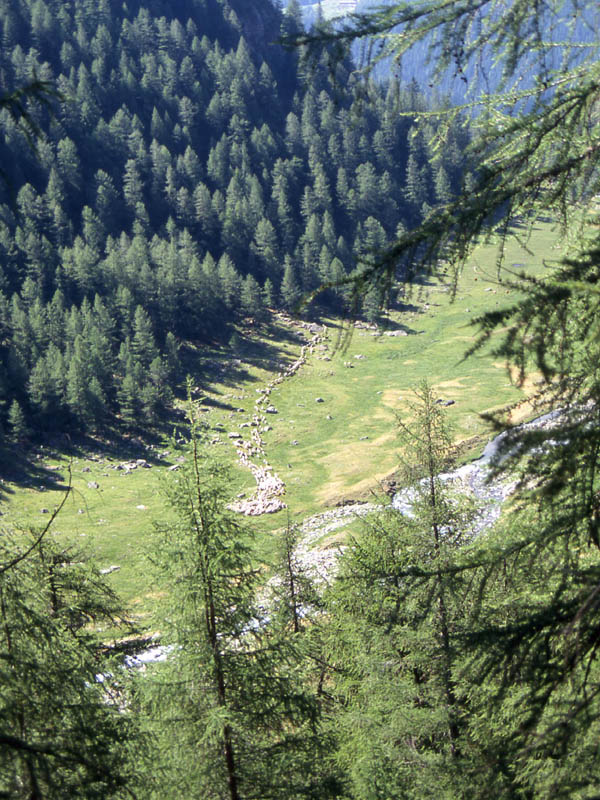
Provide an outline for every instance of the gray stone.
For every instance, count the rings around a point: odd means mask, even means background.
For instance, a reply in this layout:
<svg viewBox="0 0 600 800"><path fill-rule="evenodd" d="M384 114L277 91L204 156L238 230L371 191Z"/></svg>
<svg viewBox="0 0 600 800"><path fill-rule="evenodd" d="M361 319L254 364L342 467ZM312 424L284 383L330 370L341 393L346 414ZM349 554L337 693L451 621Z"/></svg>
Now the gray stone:
<svg viewBox="0 0 600 800"><path fill-rule="evenodd" d="M270 405L265 409L265 413L273 414L277 414L278 413L276 408L274 406Z"/></svg>
<svg viewBox="0 0 600 800"><path fill-rule="evenodd" d="M318 403L323 403L324 401L325 400L321 397L317 397L316 399L315 397L315 402Z"/></svg>
<svg viewBox="0 0 600 800"><path fill-rule="evenodd" d="M91 489L99 489L99 483L95 481L90 481L87 483L87 487Z"/></svg>

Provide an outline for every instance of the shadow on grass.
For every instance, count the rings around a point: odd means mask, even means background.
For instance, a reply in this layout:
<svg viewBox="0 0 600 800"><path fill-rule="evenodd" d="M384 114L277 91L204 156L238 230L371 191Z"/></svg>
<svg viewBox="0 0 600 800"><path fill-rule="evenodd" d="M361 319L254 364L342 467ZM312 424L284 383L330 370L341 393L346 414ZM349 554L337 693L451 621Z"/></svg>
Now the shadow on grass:
<svg viewBox="0 0 600 800"><path fill-rule="evenodd" d="M256 383L260 379L251 373L249 367L253 367L273 371L284 370L294 359L282 350L285 345L301 346L306 340L297 330L280 324L276 324L277 345L273 344L260 336L261 330L257 325L248 330L237 331L231 338L229 346L223 346L211 350L209 356L191 349L186 352L183 361L185 370L194 376L195 394L210 393L211 397L203 400L203 404L229 411L237 411L237 406L230 403L228 399L218 399L220 391L215 388L216 384L233 389L244 383ZM262 330L271 335L275 335L274 324Z"/></svg>
<svg viewBox="0 0 600 800"><path fill-rule="evenodd" d="M67 490L68 485L61 470L50 470L42 463L37 463L43 456L38 459L39 447L26 448L23 443L17 443L12 446L5 444L0 450L0 500L6 499L15 492L7 483L23 487L35 488L39 490Z"/></svg>
<svg viewBox="0 0 600 800"><path fill-rule="evenodd" d="M170 409L150 426L133 425L130 430L114 416L100 433L88 433L49 431L38 436L35 440L10 444L4 443L0 448L0 501L15 493L9 484L22 488L33 488L39 491L68 490L67 474L69 461L78 458L93 461L100 458L121 461L143 458L154 465L167 465L160 452L175 433L175 441L182 445L187 441L189 425L185 411L181 406ZM233 404L216 385L234 389L243 383L258 382L258 378L250 372L250 366L275 371L285 369L294 359L282 350L285 345L301 345L306 339L297 328L277 322L263 325L255 325L236 331L229 345L204 346L188 343L181 350L182 373L194 375L193 398L202 398L202 404L232 412L238 411L238 406ZM179 402L186 400L186 383L182 380L174 392ZM63 461L59 468L47 467L47 460ZM275 345L264 338L268 335L278 338Z"/></svg>
<svg viewBox="0 0 600 800"><path fill-rule="evenodd" d="M9 484L22 488L31 488L41 491L66 491L69 486L68 478L69 462L78 458L89 460L111 459L125 461L142 458L155 465L167 465L166 461L160 456L160 449L176 430L187 431L186 415L178 409L173 409L152 427L127 430L114 426L105 428L101 433L87 434L51 432L39 437L35 442L22 442L0 447L0 501L15 493ZM48 466L47 460L62 461L64 464Z"/></svg>

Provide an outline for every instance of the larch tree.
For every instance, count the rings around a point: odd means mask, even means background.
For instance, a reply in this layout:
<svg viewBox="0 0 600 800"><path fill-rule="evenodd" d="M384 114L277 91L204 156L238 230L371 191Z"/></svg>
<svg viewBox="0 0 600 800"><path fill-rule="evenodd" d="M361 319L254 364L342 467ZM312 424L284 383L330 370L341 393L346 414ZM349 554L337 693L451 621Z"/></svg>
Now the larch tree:
<svg viewBox="0 0 600 800"><path fill-rule="evenodd" d="M259 601L258 590L265 576L255 560L252 530L238 522L234 513L227 508L228 471L202 442L200 429L193 423L190 462L178 472L167 491L176 521L159 526L160 541L155 558L168 587L169 601L164 601L161 628L173 649L165 665L141 682L150 727L155 730L160 747L156 756L164 782L158 787L156 797L198 797L233 800L256 797L321 798L330 796L330 782L320 754L320 741L317 735L318 705L312 693L299 680L298 658L293 641L269 623L269 612Z"/></svg>
<svg viewBox="0 0 600 800"><path fill-rule="evenodd" d="M337 758L356 798L373 798L458 797L456 778L468 760L466 703L457 683L462 654L458 645L466 620L465 577L449 570L460 547L466 542L477 508L448 485L441 475L453 462L453 449L447 420L430 387L425 384L416 390L416 400L407 415L411 422L401 425L402 513L388 508L365 524L362 532L351 540L341 559L339 577L327 597L329 658L335 703L331 719L338 741Z"/></svg>
<svg viewBox="0 0 600 800"><path fill-rule="evenodd" d="M427 0L409 4L393 4L351 17L336 30L297 35L296 42L311 46L317 58L364 37L371 37L372 64L387 58L406 64L414 53L429 53L431 81L449 75L469 89L464 99L440 109L438 134L429 145L434 161L444 152L444 127L469 119L471 139L466 152L473 171L456 197L439 197L440 205L422 209L422 221L399 235L383 257L365 259L354 286L360 295L374 285L385 290L425 269L434 272L441 259L454 267L456 291L460 291L460 268L477 244L488 239L498 243L498 280L520 287L522 299L486 314L476 321L481 333L475 348L497 335L494 351L516 367L521 380L534 368L542 377L537 399L559 411L552 427L513 432L506 440L504 467L514 468L520 476L522 512L506 537L472 557L469 568L482 599L479 623L473 623L474 664L486 663L486 678L497 686L488 696L488 717L514 722L506 698L520 704L519 753L495 752L495 765L519 773L521 797L593 796L598 790L597 770L557 769L566 752L588 753L585 737L600 721L600 680L596 666L600 626L599 457L600 353L598 349L600 234L595 224L600 187L599 154L600 51L598 4L587 0L530 2L526 0ZM554 220L568 247L542 278L535 279L504 264L504 243L512 234L527 242L528 232L541 220ZM510 612L499 602L486 611L487 590L506 570L511 588ZM529 562L548 572L544 592L522 566ZM428 123L432 116L416 107L410 112L415 122ZM516 680L523 687L519 699L511 692Z"/></svg>
<svg viewBox="0 0 600 800"><path fill-rule="evenodd" d="M41 532L3 531L0 555L0 795L17 799L55 799L67 797L120 798L134 796L141 776L132 754L138 746L137 760L143 751L134 718L122 710L123 697L112 678L117 665L103 654L92 626L102 624L119 625L121 614L118 601L98 571L83 556L57 544L48 532L56 513Z"/></svg>

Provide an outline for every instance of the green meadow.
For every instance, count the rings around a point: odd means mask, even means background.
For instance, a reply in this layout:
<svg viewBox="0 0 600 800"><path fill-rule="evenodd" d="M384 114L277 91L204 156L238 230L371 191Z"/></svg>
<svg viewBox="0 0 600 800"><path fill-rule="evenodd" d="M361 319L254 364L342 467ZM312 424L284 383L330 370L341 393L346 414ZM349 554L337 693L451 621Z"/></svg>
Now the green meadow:
<svg viewBox="0 0 600 800"><path fill-rule="evenodd" d="M478 249L463 270L455 299L451 301L451 285L443 277L413 289L400 310L391 311L376 329L348 327L339 321L324 319L325 337L297 373L272 390L269 400L278 412L267 415L271 430L263 434L266 459L286 484L285 503L294 522L348 500L366 499L398 468L397 417L407 419L413 388L426 378L447 405L457 444L461 441L468 456L475 456L492 432L480 414L516 405L513 420L532 412L524 400L535 391L535 373L522 388L515 385L502 360L492 354L490 347L464 359L477 333L472 321L486 310L511 304L519 292L497 278L495 246L489 245ZM2 506L4 526L42 527L64 494L63 486L70 482L72 490L52 529L54 536L94 554L101 569L116 567L109 579L142 624L154 599L161 597L148 557L155 522L169 521L163 495L163 482L174 479L169 467L185 456L185 450L167 444L136 454L152 465L127 471L115 467L132 459L131 454L78 451L75 456L37 450L34 477L26 484L5 482ZM230 431L247 436L252 428L239 426L251 420L259 390L299 356L301 345L309 340L311 332L279 318L267 330L240 330L232 346L198 354L195 392L209 437L221 440L213 445L232 466L231 496L251 494L255 485L251 473L239 465ZM511 239L506 248L505 268L540 274L557 258L556 235L549 225L536 227L526 249ZM286 511L249 520L258 527L266 553L272 532L287 524Z"/></svg>

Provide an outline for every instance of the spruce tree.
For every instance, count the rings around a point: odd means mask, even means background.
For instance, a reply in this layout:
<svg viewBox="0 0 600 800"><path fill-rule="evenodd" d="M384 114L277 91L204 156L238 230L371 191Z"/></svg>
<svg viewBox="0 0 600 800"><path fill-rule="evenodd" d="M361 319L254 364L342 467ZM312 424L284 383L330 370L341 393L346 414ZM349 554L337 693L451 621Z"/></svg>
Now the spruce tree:
<svg viewBox="0 0 600 800"><path fill-rule="evenodd" d="M11 403L8 413L8 422L10 430L10 434L13 441L17 443L22 442L28 437L29 431L26 419L20 404L15 398Z"/></svg>
<svg viewBox="0 0 600 800"><path fill-rule="evenodd" d="M284 269L283 278L280 290L281 297L284 307L289 311L294 311L299 303L301 296L301 292L297 282L294 267L290 258L287 255L284 264Z"/></svg>

